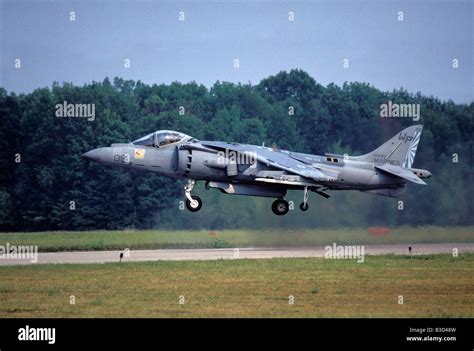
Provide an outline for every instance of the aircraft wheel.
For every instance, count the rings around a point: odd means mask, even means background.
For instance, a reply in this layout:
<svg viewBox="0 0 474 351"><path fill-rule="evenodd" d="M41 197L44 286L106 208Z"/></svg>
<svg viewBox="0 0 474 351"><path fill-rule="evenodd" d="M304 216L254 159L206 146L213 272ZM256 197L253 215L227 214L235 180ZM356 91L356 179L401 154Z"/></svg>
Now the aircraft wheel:
<svg viewBox="0 0 474 351"><path fill-rule="evenodd" d="M274 201L272 205L272 210L274 214L279 215L285 215L289 210L289 205L287 201L283 199L278 199Z"/></svg>
<svg viewBox="0 0 474 351"><path fill-rule="evenodd" d="M186 206L188 210L192 212L196 212L200 210L202 206L202 201L199 197L195 195L191 195L192 199L196 201L198 203L193 203L188 199L186 199Z"/></svg>
<svg viewBox="0 0 474 351"><path fill-rule="evenodd" d="M307 211L309 207L307 203L305 204L303 201L300 205L301 212L302 211Z"/></svg>

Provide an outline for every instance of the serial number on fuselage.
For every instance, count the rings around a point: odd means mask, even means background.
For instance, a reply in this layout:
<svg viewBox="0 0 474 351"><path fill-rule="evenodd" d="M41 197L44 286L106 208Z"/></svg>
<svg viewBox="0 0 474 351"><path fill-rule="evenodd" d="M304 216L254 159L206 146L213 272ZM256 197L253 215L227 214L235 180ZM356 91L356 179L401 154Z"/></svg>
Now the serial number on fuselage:
<svg viewBox="0 0 474 351"><path fill-rule="evenodd" d="M128 154L115 154L113 159L115 163L129 164L130 162L130 155Z"/></svg>

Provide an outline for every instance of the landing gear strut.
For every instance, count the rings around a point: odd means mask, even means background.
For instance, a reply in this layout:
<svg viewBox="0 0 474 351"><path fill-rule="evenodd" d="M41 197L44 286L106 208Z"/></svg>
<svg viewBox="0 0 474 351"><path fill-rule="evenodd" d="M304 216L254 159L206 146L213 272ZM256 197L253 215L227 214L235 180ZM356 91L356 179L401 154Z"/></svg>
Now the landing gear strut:
<svg viewBox="0 0 474 351"><path fill-rule="evenodd" d="M192 212L196 212L200 210L202 206L202 201L199 197L195 195L191 195L191 192L195 184L195 180L188 180L188 183L185 187L185 195L187 199L186 202L186 206L188 210Z"/></svg>
<svg viewBox="0 0 474 351"><path fill-rule="evenodd" d="M275 200L272 205L272 210L274 214L279 215L285 215L289 210L289 203L285 200L281 198L280 198L276 200Z"/></svg>
<svg viewBox="0 0 474 351"><path fill-rule="evenodd" d="M303 201L300 205L300 209L303 211L307 211L309 207L307 202L308 200L309 195L308 194L308 187L305 187L304 190L304 196Z"/></svg>

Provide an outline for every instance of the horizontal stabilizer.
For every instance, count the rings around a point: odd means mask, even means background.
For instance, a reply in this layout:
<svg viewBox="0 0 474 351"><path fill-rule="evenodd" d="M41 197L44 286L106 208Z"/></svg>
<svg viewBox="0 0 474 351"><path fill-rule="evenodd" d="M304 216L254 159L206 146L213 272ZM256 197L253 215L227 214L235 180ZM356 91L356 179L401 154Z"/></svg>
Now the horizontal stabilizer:
<svg viewBox="0 0 474 351"><path fill-rule="evenodd" d="M412 171L400 167L387 164L383 164L385 165L375 166L376 168L396 176L418 184L426 185L426 183L412 172Z"/></svg>

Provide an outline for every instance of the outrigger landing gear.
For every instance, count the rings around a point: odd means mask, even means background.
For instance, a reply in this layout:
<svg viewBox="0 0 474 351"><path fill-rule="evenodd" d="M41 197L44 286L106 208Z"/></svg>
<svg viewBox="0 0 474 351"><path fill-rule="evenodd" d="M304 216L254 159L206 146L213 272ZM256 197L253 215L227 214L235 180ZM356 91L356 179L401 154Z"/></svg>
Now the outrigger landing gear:
<svg viewBox="0 0 474 351"><path fill-rule="evenodd" d="M185 195L187 199L186 202L186 206L188 210L192 212L196 212L200 210L202 206L202 201L199 197L195 195L191 195L191 192L195 184L195 180L188 180L188 184L185 187Z"/></svg>
<svg viewBox="0 0 474 351"><path fill-rule="evenodd" d="M283 198L279 198L272 203L272 210L274 214L279 215L285 215L289 210L289 203L285 200Z"/></svg>
<svg viewBox="0 0 474 351"><path fill-rule="evenodd" d="M308 194L308 187L305 187L304 190L304 196L303 201L300 205L300 209L303 211L307 211L309 207L307 202L308 200L309 195Z"/></svg>

